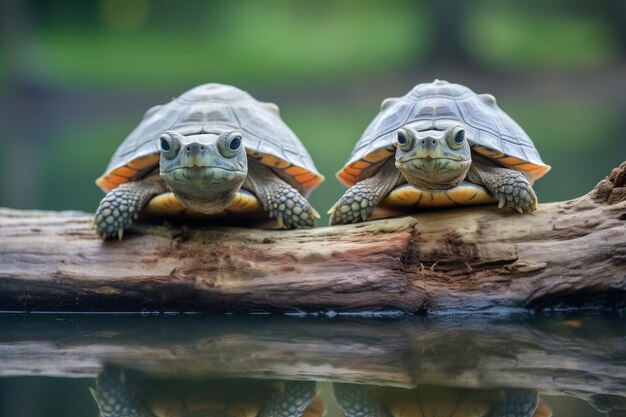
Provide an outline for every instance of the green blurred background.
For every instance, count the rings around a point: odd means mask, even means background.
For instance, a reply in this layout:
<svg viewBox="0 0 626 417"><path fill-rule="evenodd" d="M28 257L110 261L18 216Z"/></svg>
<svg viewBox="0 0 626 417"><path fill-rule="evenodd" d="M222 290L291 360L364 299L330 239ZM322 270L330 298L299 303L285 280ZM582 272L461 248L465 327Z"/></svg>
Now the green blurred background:
<svg viewBox="0 0 626 417"><path fill-rule="evenodd" d="M527 131L553 170L535 185L540 201L564 200L583 194L626 158L623 133L626 129L626 1L606 0L600 2L548 0L539 1L457 0L430 1L287 1L221 0L215 1L109 0L87 1L3 0L0 18L2 29L2 53L0 57L0 107L2 118L0 133L0 207L94 210L103 194L93 182L104 170L112 153L151 105L163 103L198 84L208 82L230 83L249 91L259 100L278 103L283 117L302 140L327 180L312 194L312 204L323 214L345 190L334 177L384 98L405 94L414 84L440 78L465 84L477 92L495 94L501 107Z"/></svg>

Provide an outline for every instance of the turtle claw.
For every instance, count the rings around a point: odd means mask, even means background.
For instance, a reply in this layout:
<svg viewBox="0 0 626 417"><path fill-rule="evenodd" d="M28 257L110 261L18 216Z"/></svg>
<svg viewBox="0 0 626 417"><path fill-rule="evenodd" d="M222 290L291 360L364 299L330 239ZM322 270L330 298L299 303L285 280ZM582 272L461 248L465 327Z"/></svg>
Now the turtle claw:
<svg viewBox="0 0 626 417"><path fill-rule="evenodd" d="M110 192L102 199L93 219L97 234L104 240L117 238L121 240L125 229L137 218L138 210L136 206L141 204L140 198L137 194L126 187L120 186Z"/></svg>
<svg viewBox="0 0 626 417"><path fill-rule="evenodd" d="M494 195L497 199L499 208L507 207L522 214L531 212L537 209L538 205L537 198L528 180L520 173L513 171L509 171L499 178L492 191Z"/></svg>
<svg viewBox="0 0 626 417"><path fill-rule="evenodd" d="M284 229L285 227L285 225L282 217L279 216L276 218L277 222L277 227L280 229Z"/></svg>
<svg viewBox="0 0 626 417"><path fill-rule="evenodd" d="M276 219L278 227L284 229L289 229L305 227L315 227L315 219L320 217L318 213L311 206L305 198L292 187L281 189L277 197L269 197L272 199L265 204L266 209L271 217Z"/></svg>
<svg viewBox="0 0 626 417"><path fill-rule="evenodd" d="M369 216L374 210L376 202L370 198L369 194L356 193L350 188L344 195L329 211L330 217L330 225L346 224L355 223L366 221Z"/></svg>

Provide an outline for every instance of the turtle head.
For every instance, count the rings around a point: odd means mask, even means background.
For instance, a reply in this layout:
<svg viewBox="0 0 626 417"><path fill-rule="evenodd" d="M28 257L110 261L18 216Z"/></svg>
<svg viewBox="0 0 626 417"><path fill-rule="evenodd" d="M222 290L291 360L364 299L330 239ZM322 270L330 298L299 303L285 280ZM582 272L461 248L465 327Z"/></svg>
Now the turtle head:
<svg viewBox="0 0 626 417"><path fill-rule="evenodd" d="M465 136L465 129L458 125L450 127L443 131L435 130L419 131L407 125L397 130L396 167L400 170L409 183L419 188L436 189L448 189L456 186L464 179L471 164L471 152L469 144Z"/></svg>
<svg viewBox="0 0 626 417"><path fill-rule="evenodd" d="M243 145L241 133L234 131L229 131L219 134L202 134L185 136L175 131L168 131L161 135L159 142L160 150L160 175L184 207L209 214L221 211L232 201L247 176L247 156Z"/></svg>

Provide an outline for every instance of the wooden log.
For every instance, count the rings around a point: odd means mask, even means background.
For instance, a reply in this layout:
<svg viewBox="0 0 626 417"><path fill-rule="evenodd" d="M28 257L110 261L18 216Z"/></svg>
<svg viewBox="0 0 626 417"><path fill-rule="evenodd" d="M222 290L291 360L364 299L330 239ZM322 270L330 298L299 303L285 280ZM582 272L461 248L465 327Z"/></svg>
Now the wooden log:
<svg viewBox="0 0 626 417"><path fill-rule="evenodd" d="M574 396L595 404L607 396L626 399L626 362L624 358L624 340L626 334L622 319L597 316L580 318L554 317L531 320L526 316L513 318L453 316L430 319L407 316L393 319L269 317L231 316L214 317L204 315L160 317L97 315L12 315L0 315L0 327L3 331L0 343L0 376L49 375L71 377L94 377L105 363L122 367L128 371L155 376L231 378L236 377L345 382L410 387L428 384L469 388L530 388L540 390L543 394Z"/></svg>
<svg viewBox="0 0 626 417"><path fill-rule="evenodd" d="M197 225L139 224L129 230L123 241L102 242L89 227L91 214L0 209L0 310L57 311L105 311L348 312L361 311L450 312L529 308L589 307L611 309L626 307L626 162L587 194L571 201L543 204L532 215L523 215L489 206L444 210L341 227L323 227L310 230L274 231Z"/></svg>

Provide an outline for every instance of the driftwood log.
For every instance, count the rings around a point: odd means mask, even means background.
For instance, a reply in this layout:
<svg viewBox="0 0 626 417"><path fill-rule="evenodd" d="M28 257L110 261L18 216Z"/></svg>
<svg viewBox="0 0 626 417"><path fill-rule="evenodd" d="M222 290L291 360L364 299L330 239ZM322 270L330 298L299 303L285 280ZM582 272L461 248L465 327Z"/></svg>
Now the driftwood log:
<svg viewBox="0 0 626 417"><path fill-rule="evenodd" d="M107 311L346 312L363 311L446 312L583 307L618 309L626 307L626 162L584 196L565 202L542 204L533 215L522 215L488 206L439 211L348 226L290 231L275 231L195 225L185 226L139 224L128 232L123 241L101 242L89 228L91 214L0 209L0 311Z"/></svg>
<svg viewBox="0 0 626 417"><path fill-rule="evenodd" d="M603 410L620 409L619 404L626 404L626 361L624 355L625 328L621 318L593 317L506 318L454 316L431 319L406 316L398 319L264 317L157 316L69 315L12 315L0 315L2 335L0 342L0 376L42 376L94 377L105 364L120 366L133 374L185 378L212 377L237 377L344 382L410 387L428 384L472 388L534 388L544 394L573 396L584 400Z"/></svg>

